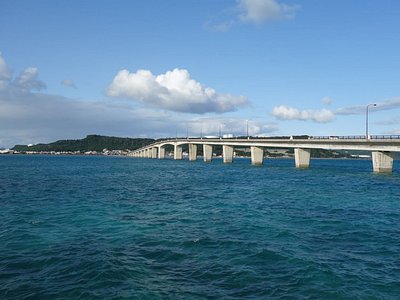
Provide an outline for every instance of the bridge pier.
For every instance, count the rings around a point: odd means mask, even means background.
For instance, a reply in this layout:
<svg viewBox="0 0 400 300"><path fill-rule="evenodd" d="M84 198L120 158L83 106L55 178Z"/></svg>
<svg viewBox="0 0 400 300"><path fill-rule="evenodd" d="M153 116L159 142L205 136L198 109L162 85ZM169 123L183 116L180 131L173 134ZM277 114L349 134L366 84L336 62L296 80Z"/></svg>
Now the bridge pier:
<svg viewBox="0 0 400 300"><path fill-rule="evenodd" d="M310 162L310 155L311 151L310 149L296 148L294 149L295 159L295 164L296 168L309 168Z"/></svg>
<svg viewBox="0 0 400 300"><path fill-rule="evenodd" d="M212 153L213 149L212 145L203 144L203 152L204 162L211 162L212 160Z"/></svg>
<svg viewBox="0 0 400 300"><path fill-rule="evenodd" d="M156 159L158 156L158 147L153 147L151 150L151 157L152 159Z"/></svg>
<svg viewBox="0 0 400 300"><path fill-rule="evenodd" d="M264 160L264 149L261 147L251 146L251 161L252 165L262 165Z"/></svg>
<svg viewBox="0 0 400 300"><path fill-rule="evenodd" d="M161 146L159 148L158 155L158 159L165 159L165 147Z"/></svg>
<svg viewBox="0 0 400 300"><path fill-rule="evenodd" d="M177 160L182 160L183 157L182 152L182 146L180 145L174 145L174 159Z"/></svg>
<svg viewBox="0 0 400 300"><path fill-rule="evenodd" d="M150 157L150 153L149 149L145 149L145 157L148 158Z"/></svg>
<svg viewBox="0 0 400 300"><path fill-rule="evenodd" d="M189 161L196 161L197 159L197 145L195 144L189 144Z"/></svg>
<svg viewBox="0 0 400 300"><path fill-rule="evenodd" d="M373 171L377 173L391 173L392 171L393 165L394 153L390 152L382 152L374 151L372 153Z"/></svg>
<svg viewBox="0 0 400 300"><path fill-rule="evenodd" d="M233 152L234 148L231 146L223 145L223 162L226 163L232 163L233 161Z"/></svg>

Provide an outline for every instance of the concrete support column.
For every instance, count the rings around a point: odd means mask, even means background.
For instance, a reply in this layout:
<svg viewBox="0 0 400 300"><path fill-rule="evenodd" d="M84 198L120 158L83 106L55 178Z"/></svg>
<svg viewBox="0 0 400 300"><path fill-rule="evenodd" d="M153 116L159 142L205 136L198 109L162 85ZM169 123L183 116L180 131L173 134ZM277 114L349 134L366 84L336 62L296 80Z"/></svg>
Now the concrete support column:
<svg viewBox="0 0 400 300"><path fill-rule="evenodd" d="M195 144L189 144L189 161L196 161L197 159L197 145Z"/></svg>
<svg viewBox="0 0 400 300"><path fill-rule="evenodd" d="M158 159L165 159L165 147L161 146L162 147L159 147L158 155Z"/></svg>
<svg viewBox="0 0 400 300"><path fill-rule="evenodd" d="M391 173L392 171L393 165L394 153L390 152L372 152L373 171L377 173Z"/></svg>
<svg viewBox="0 0 400 300"><path fill-rule="evenodd" d="M295 159L295 164L296 168L309 168L310 162L310 156L311 150L309 149L296 148L294 149Z"/></svg>
<svg viewBox="0 0 400 300"><path fill-rule="evenodd" d="M212 160L212 155L213 149L212 145L203 144L203 152L204 162L211 162Z"/></svg>
<svg viewBox="0 0 400 300"><path fill-rule="evenodd" d="M151 150L151 158L156 159L158 156L158 147L153 147Z"/></svg>
<svg viewBox="0 0 400 300"><path fill-rule="evenodd" d="M149 153L148 149L145 149L144 152L144 157L147 158L148 158L148 151Z"/></svg>
<svg viewBox="0 0 400 300"><path fill-rule="evenodd" d="M182 146L178 145L174 145L174 159L177 160L181 160L183 158L182 151Z"/></svg>
<svg viewBox="0 0 400 300"><path fill-rule="evenodd" d="M252 146L251 149L251 161L252 165L262 165L264 160L264 149L261 147Z"/></svg>
<svg viewBox="0 0 400 300"><path fill-rule="evenodd" d="M226 163L232 163L233 161L233 152L234 148L231 146L223 145L223 162Z"/></svg>

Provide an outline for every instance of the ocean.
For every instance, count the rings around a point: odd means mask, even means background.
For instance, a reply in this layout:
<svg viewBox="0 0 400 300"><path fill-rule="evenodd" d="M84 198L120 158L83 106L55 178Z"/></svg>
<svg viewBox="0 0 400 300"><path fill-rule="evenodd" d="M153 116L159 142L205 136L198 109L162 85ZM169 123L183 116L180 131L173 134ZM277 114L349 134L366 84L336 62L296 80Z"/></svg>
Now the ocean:
<svg viewBox="0 0 400 300"><path fill-rule="evenodd" d="M4 155L0 158L0 299L398 299L400 294L400 163L395 161L393 174L373 174L371 160L336 160L312 159L310 169L295 169L293 159L267 159L262 167L251 166L249 159L236 159L233 164L223 164L221 159L214 159L212 163L166 160L94 156L42 156Z"/></svg>

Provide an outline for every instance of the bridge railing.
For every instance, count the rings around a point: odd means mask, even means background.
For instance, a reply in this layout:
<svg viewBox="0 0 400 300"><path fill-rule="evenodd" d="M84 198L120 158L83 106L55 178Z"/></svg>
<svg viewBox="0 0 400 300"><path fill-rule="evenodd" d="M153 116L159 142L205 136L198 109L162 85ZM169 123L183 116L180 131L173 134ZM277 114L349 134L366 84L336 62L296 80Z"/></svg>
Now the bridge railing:
<svg viewBox="0 0 400 300"><path fill-rule="evenodd" d="M365 140L367 136L363 135L351 135L349 136L310 136L309 139L320 139L339 140ZM396 140L400 139L400 135L371 135L370 134L369 139L374 140L381 140L385 139Z"/></svg>

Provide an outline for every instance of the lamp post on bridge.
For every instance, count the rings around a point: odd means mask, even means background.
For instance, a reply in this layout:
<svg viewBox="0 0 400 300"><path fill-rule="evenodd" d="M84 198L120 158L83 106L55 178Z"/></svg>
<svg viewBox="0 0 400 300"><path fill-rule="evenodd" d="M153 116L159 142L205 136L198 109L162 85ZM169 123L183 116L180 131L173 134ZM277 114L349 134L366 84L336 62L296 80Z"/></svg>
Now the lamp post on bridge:
<svg viewBox="0 0 400 300"><path fill-rule="evenodd" d="M371 104L368 104L366 107L366 137L367 141L369 139L368 128L368 121L369 107L374 106L372 107L376 107L378 105L374 103Z"/></svg>
<svg viewBox="0 0 400 300"><path fill-rule="evenodd" d="M248 121L246 118L246 134L247 140L249 138L248 129Z"/></svg>

